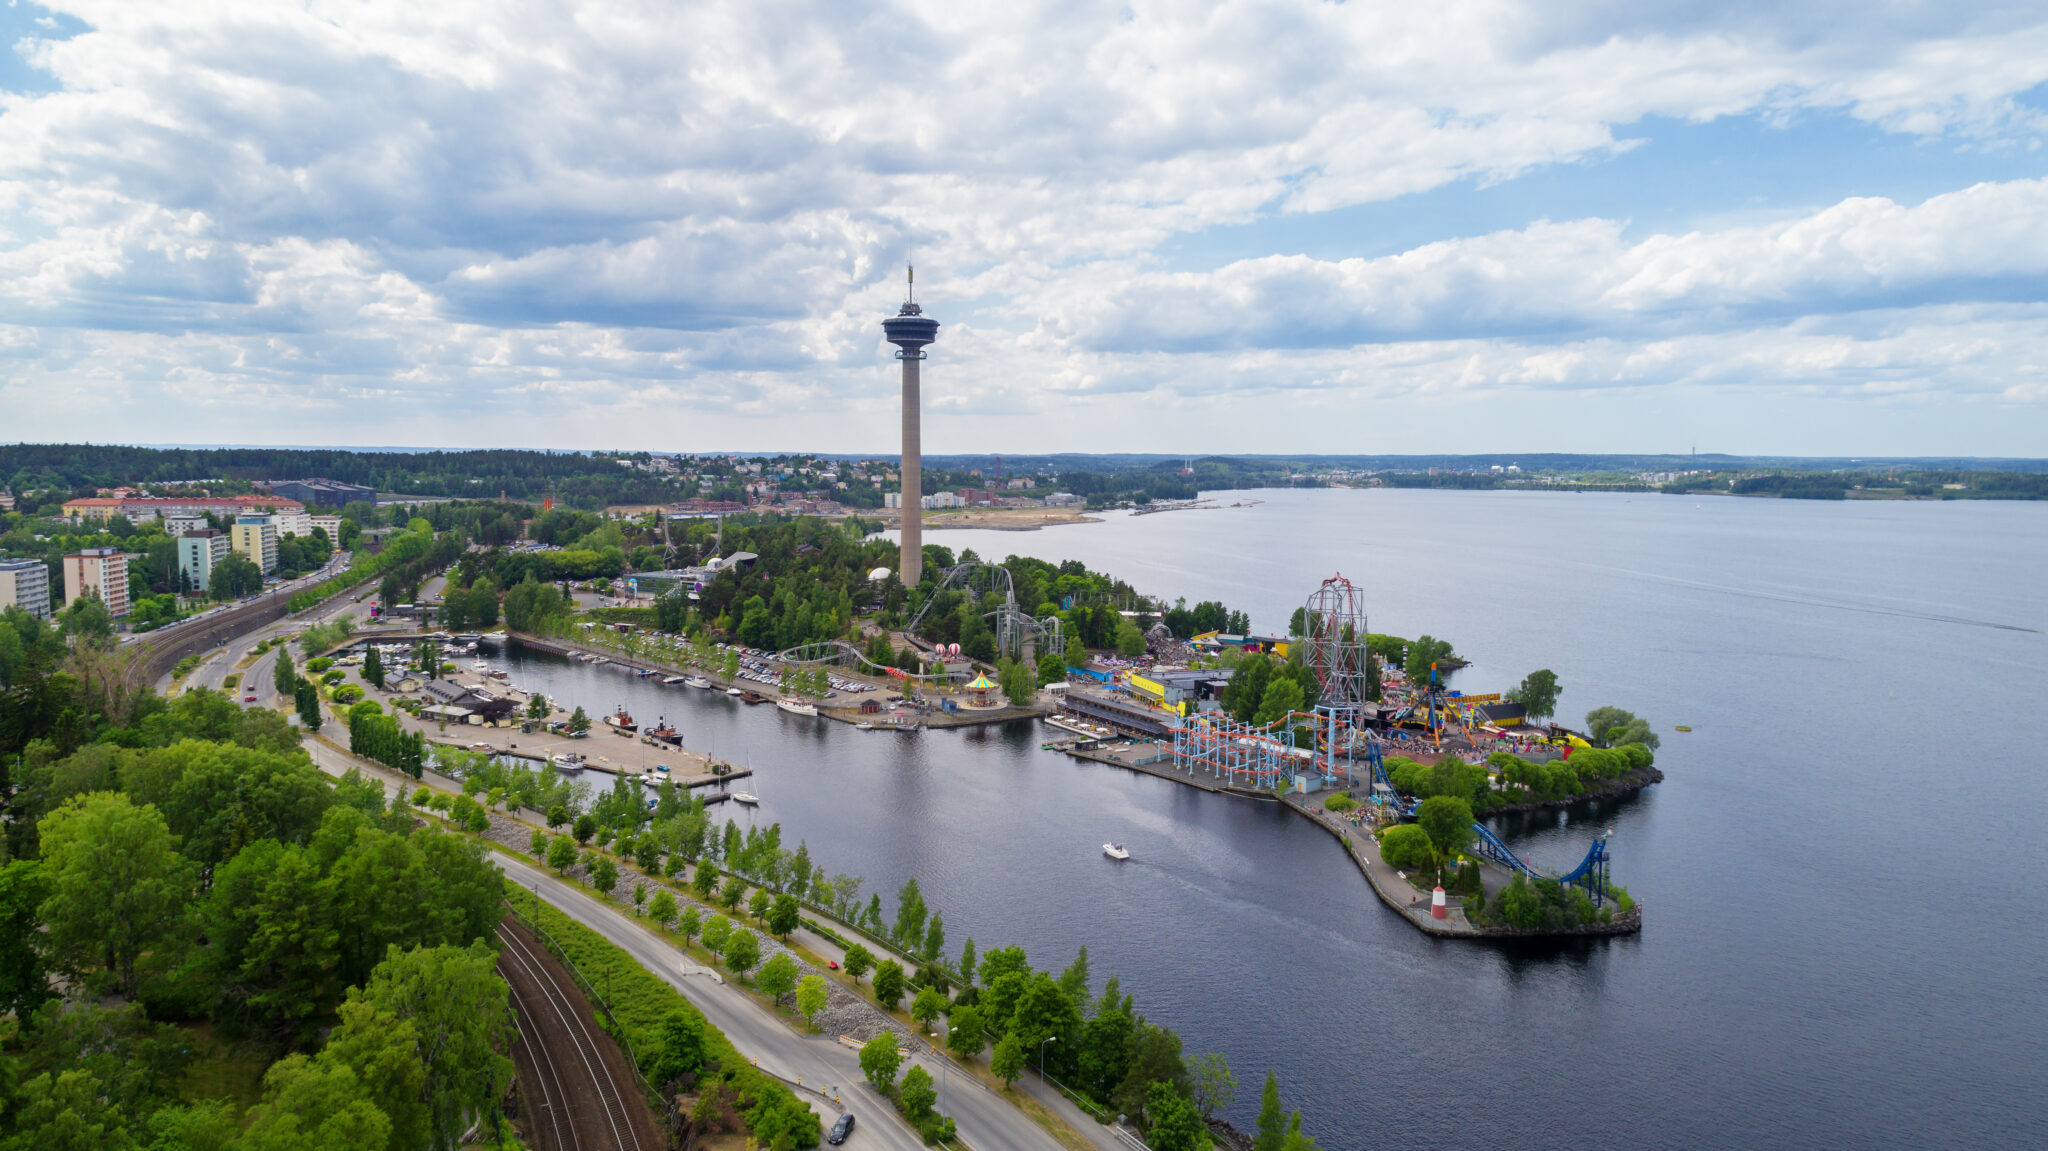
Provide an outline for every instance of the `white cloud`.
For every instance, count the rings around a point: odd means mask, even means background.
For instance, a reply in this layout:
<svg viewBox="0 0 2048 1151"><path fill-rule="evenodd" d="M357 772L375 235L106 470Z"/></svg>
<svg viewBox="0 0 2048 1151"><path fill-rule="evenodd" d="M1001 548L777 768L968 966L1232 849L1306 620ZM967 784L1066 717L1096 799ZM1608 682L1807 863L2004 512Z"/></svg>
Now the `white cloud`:
<svg viewBox="0 0 2048 1151"><path fill-rule="evenodd" d="M256 398L275 411L420 410L461 396L513 418L543 408L597 428L635 393L731 420L838 409L881 394L875 322L907 257L926 267L930 292L977 309L946 328L945 354L993 411L1043 412L1043 396L1116 396L1176 386L1319 389L1378 370L1423 392L1467 386L1597 386L1663 369L1672 380L1718 377L1734 332L1786 332L1807 317L2038 297L2042 189L2025 181L1967 190L1914 207L1854 199L1795 223L1625 242L1618 223L1581 219L1429 245L1376 261L1277 256L1181 277L1156 272L1161 245L1207 227L1334 209L1606 155L1642 117L1847 115L1891 130L1987 147L2030 147L2040 125L2023 97L2048 78L2048 18L2035 8L1835 5L1543 5L1492 0L1417 8L1288 0L1024 5L772 3L358 3L157 5L62 2L93 30L26 49L62 89L0 102L0 390L33 435L56 434L63 414L169 395L220 412ZM1917 355L1860 329L1845 337L1860 353ZM1987 312L1984 340L2026 337ZM2006 399L2033 403L2039 387L2016 377ZM1954 380L1962 369L1936 365L1915 378Z"/></svg>
<svg viewBox="0 0 2048 1151"><path fill-rule="evenodd" d="M1309 347L1466 336L1618 333L1749 326L1764 319L1951 301L2036 300L2048 275L2048 179L1979 185L1908 208L1883 198L1850 199L1810 216L1764 225L1623 241L1623 222L1597 219L1539 225L1486 236L1433 243L1394 256L1328 261L1295 255L1243 260L1209 273L1106 273L1034 301L1056 337L1110 350L1172 349L1194 351L1241 346Z"/></svg>

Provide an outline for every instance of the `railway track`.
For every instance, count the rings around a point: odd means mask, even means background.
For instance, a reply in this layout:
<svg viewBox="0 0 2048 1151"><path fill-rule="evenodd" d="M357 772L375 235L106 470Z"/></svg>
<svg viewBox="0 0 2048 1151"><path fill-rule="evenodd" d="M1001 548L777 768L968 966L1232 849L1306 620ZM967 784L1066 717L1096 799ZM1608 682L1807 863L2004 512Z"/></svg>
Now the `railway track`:
<svg viewBox="0 0 2048 1151"><path fill-rule="evenodd" d="M646 1108L627 1093L636 1088L629 1082L622 1086L613 1066L618 1054L606 1059L609 1036L599 1036L587 1018L587 1002L577 987L565 986L555 971L551 956L546 956L521 933L501 923L496 932L503 945L499 960L508 978L519 1026L519 1041L527 1050L545 1116L534 1114L530 1126L536 1143L551 1138L554 1151L659 1151L655 1143L642 1138L647 1116L637 1125L635 1107Z"/></svg>

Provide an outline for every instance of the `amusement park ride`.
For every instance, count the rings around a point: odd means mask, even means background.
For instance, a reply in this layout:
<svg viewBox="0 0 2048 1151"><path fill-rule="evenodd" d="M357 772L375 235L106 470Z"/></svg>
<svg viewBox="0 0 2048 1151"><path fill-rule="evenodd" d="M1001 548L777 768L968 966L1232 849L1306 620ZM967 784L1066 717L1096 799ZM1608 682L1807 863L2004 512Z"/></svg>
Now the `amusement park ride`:
<svg viewBox="0 0 2048 1151"><path fill-rule="evenodd" d="M1371 701L1367 622L1361 589L1339 574L1323 582L1303 606L1305 660L1321 689L1313 710L1293 712L1262 726L1239 721L1222 712L1197 713L1174 727L1173 762L1177 770L1208 772L1213 778L1250 790L1273 791L1296 777L1319 777L1325 787L1342 786L1394 818L1413 817L1419 804L1398 794L1385 769L1379 737L1363 721ZM1550 879L1584 888L1597 904L1604 902L1608 875L1607 832L1598 837L1577 867L1560 877L1540 872L1523 861L1483 824L1475 822L1476 852L1494 862L1536 880ZM1397 720L1414 714L1426 720L1428 737L1437 749L1457 714L1446 702L1438 667L1432 662L1429 683L1418 690ZM1296 747L1295 733L1305 728L1313 734L1311 747Z"/></svg>

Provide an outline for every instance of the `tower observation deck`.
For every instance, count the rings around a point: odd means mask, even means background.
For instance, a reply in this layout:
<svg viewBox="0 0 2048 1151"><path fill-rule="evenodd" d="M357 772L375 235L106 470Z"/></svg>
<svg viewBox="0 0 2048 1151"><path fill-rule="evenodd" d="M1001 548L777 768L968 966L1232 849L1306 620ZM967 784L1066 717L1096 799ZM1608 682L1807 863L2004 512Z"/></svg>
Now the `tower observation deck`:
<svg viewBox="0 0 2048 1151"><path fill-rule="evenodd" d="M926 316L914 299L914 268L909 272L907 297L898 314L883 321L885 339L898 347L902 382L901 511L900 546L898 575L905 588L916 588L922 577L921 507L921 363L925 358L924 348L935 341L940 323Z"/></svg>

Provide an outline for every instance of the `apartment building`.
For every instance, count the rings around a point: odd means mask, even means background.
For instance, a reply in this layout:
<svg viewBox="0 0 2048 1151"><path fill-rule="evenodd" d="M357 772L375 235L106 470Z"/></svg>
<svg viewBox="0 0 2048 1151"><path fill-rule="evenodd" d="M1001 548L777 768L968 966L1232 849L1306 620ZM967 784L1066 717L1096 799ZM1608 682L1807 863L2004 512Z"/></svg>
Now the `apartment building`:
<svg viewBox="0 0 2048 1151"><path fill-rule="evenodd" d="M249 558L266 576L276 571L278 559L278 531L270 515L241 515L231 529L230 549Z"/></svg>
<svg viewBox="0 0 2048 1151"><path fill-rule="evenodd" d="M97 595L117 620L129 614L130 603L128 589L127 555L116 548L89 548L63 557L66 602L70 602L85 594Z"/></svg>
<svg viewBox="0 0 2048 1151"><path fill-rule="evenodd" d="M48 568L41 559L0 559L0 612L11 606L19 606L33 615L47 619L51 613Z"/></svg>
<svg viewBox="0 0 2048 1151"><path fill-rule="evenodd" d="M209 590L212 569L230 553L230 543L227 534L215 529L205 528L188 532L177 539L178 565L192 591L202 593Z"/></svg>

